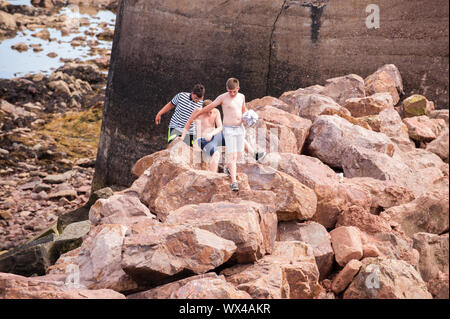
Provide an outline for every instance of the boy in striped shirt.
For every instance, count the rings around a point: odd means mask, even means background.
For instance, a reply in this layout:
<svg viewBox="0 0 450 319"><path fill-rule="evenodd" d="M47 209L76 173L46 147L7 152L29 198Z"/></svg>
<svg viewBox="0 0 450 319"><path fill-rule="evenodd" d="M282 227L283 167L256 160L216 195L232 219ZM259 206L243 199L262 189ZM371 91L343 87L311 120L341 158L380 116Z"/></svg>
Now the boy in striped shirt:
<svg viewBox="0 0 450 319"><path fill-rule="evenodd" d="M204 86L200 84L196 84L190 93L184 92L179 93L168 103L160 110L156 116L155 121L156 125L159 125L161 121L161 116L174 108L176 109L169 123L168 142L169 143L177 137L183 135L184 128L195 108L202 108L204 93L205 95L205 90ZM189 128L188 133L184 139L184 142L190 146L192 146L195 133L195 127L192 123Z"/></svg>

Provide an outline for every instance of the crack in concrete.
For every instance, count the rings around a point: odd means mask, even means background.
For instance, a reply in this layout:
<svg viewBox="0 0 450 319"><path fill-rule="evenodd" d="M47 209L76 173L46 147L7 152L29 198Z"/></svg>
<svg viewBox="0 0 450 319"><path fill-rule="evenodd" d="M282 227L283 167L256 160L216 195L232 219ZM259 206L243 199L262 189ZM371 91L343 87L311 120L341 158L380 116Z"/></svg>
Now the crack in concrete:
<svg viewBox="0 0 450 319"><path fill-rule="evenodd" d="M273 37L274 32L275 30L276 24L278 20L285 8L288 0L284 0L284 1L280 10L272 26L272 28L269 41L269 49L268 66L268 70L266 80L266 96L268 95L269 87L269 82L271 74L272 68L271 69L272 62L271 64L272 57Z"/></svg>

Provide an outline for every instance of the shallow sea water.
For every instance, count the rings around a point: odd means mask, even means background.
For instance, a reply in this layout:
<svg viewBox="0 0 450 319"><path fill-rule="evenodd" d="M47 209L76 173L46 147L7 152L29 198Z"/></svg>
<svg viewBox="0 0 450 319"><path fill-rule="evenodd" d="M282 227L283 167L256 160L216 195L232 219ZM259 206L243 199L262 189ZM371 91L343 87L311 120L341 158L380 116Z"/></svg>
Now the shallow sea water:
<svg viewBox="0 0 450 319"><path fill-rule="evenodd" d="M97 25L104 22L108 23L108 28L114 29L116 14L107 10L98 10L93 8L70 5L61 9L59 15L64 14L70 18L67 23L69 25L78 24L78 19L87 18L90 22L90 26L80 26L78 33L71 33L66 36L62 36L61 31L54 28L47 28L50 34L50 38L57 39L54 41L43 40L32 36L32 34L39 32L42 28L35 29L34 31L28 29L23 32L18 32L14 38L0 40L0 78L6 78L19 77L29 73L39 73L48 74L64 64L59 58L72 59L79 58L83 60L98 58L100 55L91 53L89 45L84 47L80 46L74 47L70 43L74 37L81 36L86 36L86 42L90 40L94 40L98 41L98 48L112 49L112 41L99 40L95 35L85 35L84 32L90 28L96 28L95 33L96 35L104 30ZM43 51L38 52L34 52L30 46L27 51L19 52L11 48L11 46L20 42L25 42L28 46L31 44L41 44ZM30 0L9 0L10 3L16 5L30 5ZM57 56L53 58L46 55L51 52L55 52Z"/></svg>

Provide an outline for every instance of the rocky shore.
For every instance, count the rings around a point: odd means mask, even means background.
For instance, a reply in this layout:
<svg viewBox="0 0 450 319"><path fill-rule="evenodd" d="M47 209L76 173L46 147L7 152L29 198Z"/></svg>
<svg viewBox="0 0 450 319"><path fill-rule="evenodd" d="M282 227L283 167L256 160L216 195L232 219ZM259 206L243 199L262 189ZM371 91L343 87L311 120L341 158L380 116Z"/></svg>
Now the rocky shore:
<svg viewBox="0 0 450 319"><path fill-rule="evenodd" d="M58 216L82 206L89 198L99 135L110 49L97 48L95 43L91 43L82 38L73 40L72 44L77 41L77 45L89 46L95 54L101 53L102 57L88 60L59 58L64 64L49 74L35 72L19 77L0 79L0 253L24 243L56 223ZM84 20L69 24L68 17L58 11L66 1L36 1L35 6L9 4L5 1L0 1L0 40L14 37L18 32L45 28L33 35L51 41L47 28L55 28L63 34L77 33L77 27L90 22ZM113 30L106 23L101 30L92 30L93 34L112 42ZM24 48L38 53L43 49L30 43L24 43L11 49ZM89 4L98 8L115 8L108 1L95 1Z"/></svg>
<svg viewBox="0 0 450 319"><path fill-rule="evenodd" d="M436 110L434 102L419 94L405 96L401 74L394 64L383 65L364 78L356 74L346 74L315 85L285 92L280 97L266 96L247 102L247 107L260 115L255 127L246 127L246 139L257 148L269 152L261 163L247 156L238 167L239 193L230 191L230 180L226 174L207 172L192 149L177 140L162 150L139 159L131 170L135 181L126 188L107 187L90 194L96 156L102 118L108 51L99 61L70 60L48 74L38 73L0 80L0 298L90 298L139 299L177 298L264 299L449 299L449 108ZM0 2L0 27L3 38L44 23L68 33L66 20L55 11L60 2L53 0L32 1L40 6L27 9ZM87 1L103 8L113 6L109 0ZM72 39L78 45L89 45L86 38ZM111 39L111 30L101 34L97 37ZM14 49L34 48L25 42ZM39 36L49 35L41 30ZM77 5L86 1L74 0Z"/></svg>
<svg viewBox="0 0 450 319"><path fill-rule="evenodd" d="M8 175L10 200L1 204L15 207L6 211L18 224L28 217L35 219L38 228L56 218L59 222L25 245L12 249L0 256L0 298L195 298L247 299L251 298L324 299L372 298L413 299L448 298L449 207L448 110L434 110L434 103L422 95L402 96L402 79L395 65L384 65L365 79L355 74L329 79L326 83L283 93L279 98L267 96L248 102L247 107L258 113L259 119L255 127L247 127L247 139L261 150L265 148L269 153L261 164L248 157L238 167L239 193L232 193L227 174L206 172L203 164L194 161L197 155L182 142L173 142L167 149L142 157L131 170L137 178L130 187L123 189L101 189L89 209L58 215L87 201L88 184L85 179L93 172L88 157L70 166L66 156L53 161L60 172L56 175L37 170L29 176L25 172ZM52 198L55 211L46 217L35 201L28 211L16 204L27 196ZM28 165L39 165L35 164L16 162L16 167L30 170ZM3 156L13 154L11 147ZM3 237L13 239L16 233ZM65 170L60 164L69 165Z"/></svg>

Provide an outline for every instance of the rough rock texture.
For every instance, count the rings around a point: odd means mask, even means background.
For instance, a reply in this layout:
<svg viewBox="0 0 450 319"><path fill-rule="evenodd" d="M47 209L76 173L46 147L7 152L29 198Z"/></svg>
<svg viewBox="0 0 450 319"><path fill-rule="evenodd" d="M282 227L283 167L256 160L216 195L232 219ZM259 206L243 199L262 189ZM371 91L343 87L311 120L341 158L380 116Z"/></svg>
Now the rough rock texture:
<svg viewBox="0 0 450 319"><path fill-rule="evenodd" d="M192 166L187 165L183 157L175 156L171 156L171 150L164 150L150 155L151 160L146 164L142 164L143 166L150 165L131 186L131 187L121 192L123 194L137 194L141 202L145 203L153 213L155 210L155 201L158 196L161 189L173 179L180 175L180 174L189 170ZM141 161L146 161L150 158L147 157Z"/></svg>
<svg viewBox="0 0 450 319"><path fill-rule="evenodd" d="M128 295L126 299L251 299L250 295L244 291L236 289L231 283L228 283L223 275L219 276L213 272L190 277L157 287L150 290L134 294Z"/></svg>
<svg viewBox="0 0 450 319"><path fill-rule="evenodd" d="M358 147L349 146L342 154L343 168L345 176L350 178L359 177L370 177L376 179L390 181L411 190L416 197L420 196L429 189L437 188L445 184L445 176L441 169L437 167L430 161L423 157L412 156L406 153L404 158L397 156L394 158L388 155ZM443 162L439 157L435 156L442 164Z"/></svg>
<svg viewBox="0 0 450 319"><path fill-rule="evenodd" d="M439 118L443 119L446 123L447 127L449 126L449 109L441 109L439 110L434 110L430 112L429 117L432 118Z"/></svg>
<svg viewBox="0 0 450 319"><path fill-rule="evenodd" d="M10 250L6 253L0 255L0 272L7 272L25 276L40 275L44 275L47 267L48 267L55 261L51 254L51 250L53 245L54 234L50 234L35 241L22 245Z"/></svg>
<svg viewBox="0 0 450 319"><path fill-rule="evenodd" d="M179 91L189 91L196 82L203 82L207 87L206 97L213 98L224 92L226 79L232 75L238 78L248 101L261 96L279 96L285 91L317 84L324 84L327 79L351 73L366 77L386 63L395 64L402 74L405 93L409 95L413 90L425 95L439 106L448 105L448 43L447 39L448 3L443 0L434 1L431 5L424 1L399 1L392 9L392 2L387 0L377 2L383 15L380 29L366 28L365 22L369 15L365 10L368 4L349 0L320 2L293 2L265 0L259 1L257 6L252 2L241 0L214 2L205 9L203 0L191 2L160 2L122 1L118 7L106 101L94 181L94 188L115 184L129 186L133 179L129 169L140 157L164 148L170 114L166 114L158 127L153 125L156 113ZM418 46L418 34L423 44ZM399 84L393 79L395 89ZM247 63L241 63L244 55ZM394 40L399 45L391 45ZM427 48L427 54L422 53Z"/></svg>
<svg viewBox="0 0 450 319"><path fill-rule="evenodd" d="M265 299L306 299L317 298L324 289L318 284L319 276L319 272L316 265L312 247L302 242L295 241L276 242L274 252L253 264L239 265L228 268L221 272L226 278L226 280L236 286L237 289L245 291L250 294L252 298Z"/></svg>
<svg viewBox="0 0 450 319"><path fill-rule="evenodd" d="M402 121L406 124L410 138L418 142L430 142L438 137L439 135L446 126L445 121L441 119L431 119L428 117L423 115L409 118L406 118Z"/></svg>
<svg viewBox="0 0 450 319"><path fill-rule="evenodd" d="M379 129L375 131L383 133L389 137L391 141L397 144L401 150L405 151L409 151L415 148L414 142L410 140L407 126L403 122L400 116L396 110L392 108L387 108L378 114L379 123L378 125Z"/></svg>
<svg viewBox="0 0 450 319"><path fill-rule="evenodd" d="M112 290L108 289L89 290L83 287L77 288L66 285L64 281L61 281L61 277L51 275L39 277L33 277L29 278L7 273L0 273L0 299L125 299L125 296Z"/></svg>
<svg viewBox="0 0 450 319"><path fill-rule="evenodd" d="M376 94L369 96L361 98L351 98L345 101L345 108L349 110L352 116L356 117L360 117L379 114L382 111L388 108L393 108L393 101L391 95L387 93L376 93Z"/></svg>
<svg viewBox="0 0 450 319"><path fill-rule="evenodd" d="M324 88L321 92L321 94L331 97L335 102L342 106L346 104L346 99L357 98L361 98L365 96L364 79L358 75L354 74L350 74L348 75L327 79Z"/></svg>
<svg viewBox="0 0 450 319"><path fill-rule="evenodd" d="M395 81L388 72L379 69L374 73L368 76L365 80L365 92L367 96L369 96L378 93L383 93L385 92L391 95L394 106L400 101L399 93L397 90L397 85Z"/></svg>
<svg viewBox="0 0 450 319"><path fill-rule="evenodd" d="M268 190L274 192L276 196L276 201L272 203L275 207L277 212L278 220L307 220L312 218L316 212L317 202L317 198L315 192L310 188L302 184L296 179L285 173L281 172L269 167L258 164L248 164L238 166L238 171L247 175L249 185L252 190Z"/></svg>
<svg viewBox="0 0 450 319"><path fill-rule="evenodd" d="M346 182L352 184L356 184L369 192L372 200L371 205L371 212L376 213L391 207L396 206L410 202L415 199L414 193L407 188L391 181L383 180L367 177L356 177L354 178L346 179Z"/></svg>
<svg viewBox="0 0 450 319"><path fill-rule="evenodd" d="M345 266L350 260L354 259L358 260L363 257L363 248L361 240L361 235L359 229L355 227L351 226L342 226L337 228L336 228L330 232L332 246L335 253L335 258L337 263L341 266Z"/></svg>
<svg viewBox="0 0 450 319"><path fill-rule="evenodd" d="M429 115L433 111L435 107L433 102L427 100L425 96L416 94L405 99L402 103L402 110L404 117L412 117L425 115Z"/></svg>
<svg viewBox="0 0 450 319"><path fill-rule="evenodd" d="M237 245L236 255L232 258L241 263L252 262L263 257L267 253L272 252L277 230L277 220L274 210L260 204L248 201L242 201L238 203L222 202L218 202L210 204L190 205L182 207L170 213L166 220L166 224L184 225L191 225L211 232L220 237L230 240Z"/></svg>
<svg viewBox="0 0 450 319"><path fill-rule="evenodd" d="M333 170L316 158L302 155L283 153L273 153L267 155L263 164L288 174L300 181L303 184L314 190L317 197L317 208L316 213L313 217L313 220L321 224L327 228L333 228L336 222L337 215L348 206L357 205L370 209L371 199L369 192L356 185L341 183L339 178Z"/></svg>
<svg viewBox="0 0 450 319"><path fill-rule="evenodd" d="M349 111L342 106L338 104L330 97L320 94L306 94L301 91L298 94L296 90L293 96L287 95L290 93L285 93L279 98L289 104L293 109L293 113L310 120L314 122L317 118L317 117L330 110L339 111L347 115L351 115Z"/></svg>
<svg viewBox="0 0 450 319"><path fill-rule="evenodd" d="M164 220L170 212L186 205L204 203L210 202L212 198L215 194L225 193L231 198L235 195L230 187L230 180L226 174L200 170L189 170L177 176L163 187L159 190L159 194L155 200L154 209L156 214L160 220ZM240 190L250 190L246 175L238 173L237 178Z"/></svg>
<svg viewBox="0 0 450 319"><path fill-rule="evenodd" d="M426 146L426 150L435 154L439 156L444 162L448 163L449 161L449 131L448 126L447 128L443 130L437 138L431 142Z"/></svg>
<svg viewBox="0 0 450 319"><path fill-rule="evenodd" d="M384 258L367 258L362 261L362 266L359 272L345 292L343 296L346 299L431 299L432 295L427 290L426 284L422 279L419 272L412 266L403 261Z"/></svg>
<svg viewBox="0 0 450 319"><path fill-rule="evenodd" d="M136 223L131 226L129 235L125 237L122 249L122 262L120 267L137 282L144 285L151 285L160 284L167 280L181 276L204 273L225 263L236 251L236 245L231 241L217 236L209 231L190 226L178 225L155 225L146 221Z"/></svg>
<svg viewBox="0 0 450 319"><path fill-rule="evenodd" d="M262 98L258 98L245 103L248 110L252 109L253 110L258 107L271 106L287 112L292 113L287 110L288 106L286 103L279 99L271 96L265 96Z"/></svg>
<svg viewBox="0 0 450 319"><path fill-rule="evenodd" d="M334 293L338 294L345 290L350 283L361 268L362 264L360 261L353 259L345 265L345 266L332 281L332 289Z"/></svg>
<svg viewBox="0 0 450 319"><path fill-rule="evenodd" d="M98 226L88 234L80 249L77 260L77 265L80 271L80 283L90 289L99 289L106 288L121 292L131 291L139 287L122 269L121 265L122 255L122 246L128 227L123 225L106 224Z"/></svg>
<svg viewBox="0 0 450 319"><path fill-rule="evenodd" d="M441 234L449 231L449 195L448 190L444 193L435 191L427 192L413 201L399 206L389 208L379 215L382 216L389 220L393 221L399 224L401 228L407 235L411 237L418 232L426 232L436 234Z"/></svg>
<svg viewBox="0 0 450 319"><path fill-rule="evenodd" d="M342 154L346 149L357 147L363 148L390 156L393 156L394 146L390 140L386 135L368 130L352 124L341 117L324 115L319 117L313 124L310 130L310 134L308 138L308 148L309 152L322 161L327 164L334 167L343 167L345 163Z"/></svg>
<svg viewBox="0 0 450 319"><path fill-rule="evenodd" d="M420 232L413 235L414 244L413 247L418 250L420 255L419 262L419 269L422 277L425 282L428 282L439 277L440 273L449 274L449 238L448 233L440 236L433 234Z"/></svg>
<svg viewBox="0 0 450 319"><path fill-rule="evenodd" d="M128 225L140 220L150 219L154 219L155 217L144 204L142 204L138 198L130 195L115 194L107 199L98 199L93 206L91 206L89 213L89 219L94 225L103 224L117 224Z"/></svg>
<svg viewBox="0 0 450 319"><path fill-rule="evenodd" d="M253 110L258 114L259 118L263 120L268 123L272 123L285 126L290 129L295 136L297 143L297 149L292 153L296 153L300 154L310 129L312 122L306 119L284 111L276 107L269 105L261 105L263 106L258 106ZM268 125L268 129L270 130L270 125Z"/></svg>
<svg viewBox="0 0 450 319"><path fill-rule="evenodd" d="M277 239L279 241L301 241L311 245L320 274L320 280L324 279L327 274L331 271L334 259L334 252L331 243L331 238L325 227L315 222L300 223L290 221L292 222L281 222L278 224Z"/></svg>
<svg viewBox="0 0 450 319"><path fill-rule="evenodd" d="M432 294L435 299L449 299L449 273L439 273L439 275L437 278L430 280L427 284L428 291Z"/></svg>

